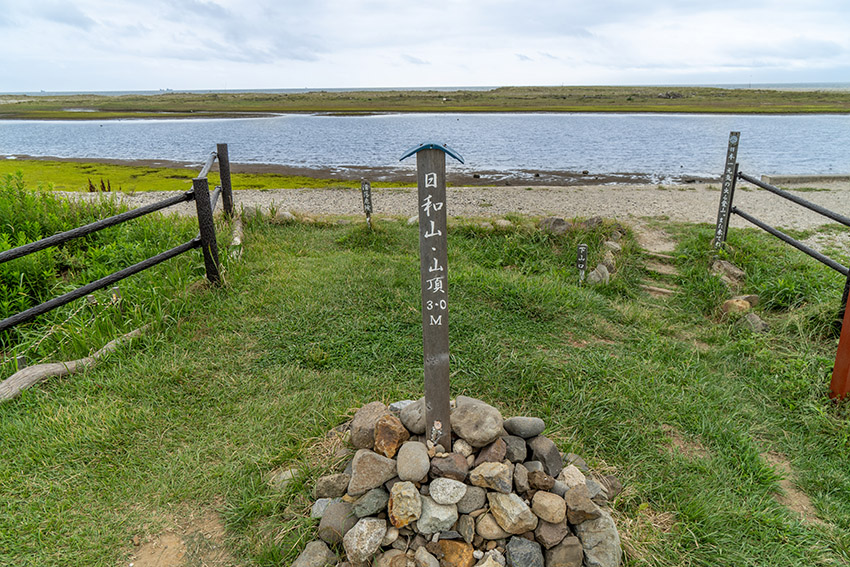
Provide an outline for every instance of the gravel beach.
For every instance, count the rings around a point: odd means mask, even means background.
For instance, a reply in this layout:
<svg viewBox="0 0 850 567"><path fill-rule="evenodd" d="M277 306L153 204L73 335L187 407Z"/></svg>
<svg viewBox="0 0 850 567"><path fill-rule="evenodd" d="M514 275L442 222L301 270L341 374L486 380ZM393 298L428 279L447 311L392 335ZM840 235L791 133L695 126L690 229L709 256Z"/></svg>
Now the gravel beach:
<svg viewBox="0 0 850 567"><path fill-rule="evenodd" d="M567 218L600 216L628 223L632 219L654 218L673 221L713 224L716 219L720 193L718 184L694 183L678 185L621 184L572 186L449 187L447 191L447 208L450 216L498 218L511 213L533 216L558 216ZM234 193L235 207L270 209L313 215L333 215L354 216L363 214L360 188L347 189L240 190ZM828 219L763 190L741 182L735 196L735 206L776 227L800 229L814 228L829 223ZM400 189L372 189L372 197L375 217L388 216L407 218L416 214L416 188ZM850 181L817 183L818 190L795 191L803 198L842 214L850 215ZM143 206L177 193L167 192L146 192L121 196L130 207ZM182 214L194 214L194 204L188 203L174 208ZM72 198L96 198L98 194L84 193L64 193ZM753 226L733 215L732 227Z"/></svg>

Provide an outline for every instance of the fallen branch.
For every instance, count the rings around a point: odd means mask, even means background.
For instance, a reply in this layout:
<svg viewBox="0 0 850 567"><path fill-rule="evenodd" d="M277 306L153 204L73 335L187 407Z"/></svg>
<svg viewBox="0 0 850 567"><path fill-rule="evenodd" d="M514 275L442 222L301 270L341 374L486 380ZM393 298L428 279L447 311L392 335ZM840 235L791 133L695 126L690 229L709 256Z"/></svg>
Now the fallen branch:
<svg viewBox="0 0 850 567"><path fill-rule="evenodd" d="M65 362L40 364L20 370L2 382L0 382L0 403L13 399L19 395L24 390L50 377L63 376L76 373L95 364L104 355L115 350L123 343L141 335L149 325L145 325L111 341L90 356L81 359Z"/></svg>

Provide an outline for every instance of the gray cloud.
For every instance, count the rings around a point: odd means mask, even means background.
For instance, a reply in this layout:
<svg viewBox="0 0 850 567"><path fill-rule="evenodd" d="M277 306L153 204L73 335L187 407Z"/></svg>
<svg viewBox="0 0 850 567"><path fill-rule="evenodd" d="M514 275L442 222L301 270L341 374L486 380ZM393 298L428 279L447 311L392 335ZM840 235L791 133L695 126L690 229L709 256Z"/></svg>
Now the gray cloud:
<svg viewBox="0 0 850 567"><path fill-rule="evenodd" d="M417 65L430 65L430 62L427 61L408 54L401 54L401 58L405 61L412 64Z"/></svg>
<svg viewBox="0 0 850 567"><path fill-rule="evenodd" d="M520 61L527 62L533 61L533 59L532 58L521 53L517 53L515 54L516 58Z"/></svg>

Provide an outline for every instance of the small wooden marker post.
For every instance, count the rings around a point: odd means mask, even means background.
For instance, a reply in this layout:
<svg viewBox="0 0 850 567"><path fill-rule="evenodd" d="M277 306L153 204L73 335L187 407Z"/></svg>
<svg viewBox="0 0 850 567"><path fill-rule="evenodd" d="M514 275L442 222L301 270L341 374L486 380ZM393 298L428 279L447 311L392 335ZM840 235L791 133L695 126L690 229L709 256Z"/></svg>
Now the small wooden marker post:
<svg viewBox="0 0 850 567"><path fill-rule="evenodd" d="M424 363L424 387L426 418L426 438L436 444L441 444L446 451L451 451L449 356L447 268L447 226L445 169L446 153L462 163L462 157L445 145L429 143L418 146L405 153L401 160L417 153L417 168L419 219L420 265Z"/></svg>
<svg viewBox="0 0 850 567"><path fill-rule="evenodd" d="M579 271L580 279L580 285L584 283L586 271L587 263L587 254L588 248L587 244L581 244L578 246L577 261L577 267Z"/></svg>
<svg viewBox="0 0 850 567"><path fill-rule="evenodd" d="M371 187L370 182L362 178L361 183L361 190L363 202L363 207L366 218L367 224L370 230L373 228L372 225L371 216L373 212L372 204Z"/></svg>
<svg viewBox="0 0 850 567"><path fill-rule="evenodd" d="M726 239L734 194L738 172L737 155L740 137L740 132L730 132L724 172L722 179L721 199L719 206L714 239L714 247L719 250L723 245Z"/></svg>

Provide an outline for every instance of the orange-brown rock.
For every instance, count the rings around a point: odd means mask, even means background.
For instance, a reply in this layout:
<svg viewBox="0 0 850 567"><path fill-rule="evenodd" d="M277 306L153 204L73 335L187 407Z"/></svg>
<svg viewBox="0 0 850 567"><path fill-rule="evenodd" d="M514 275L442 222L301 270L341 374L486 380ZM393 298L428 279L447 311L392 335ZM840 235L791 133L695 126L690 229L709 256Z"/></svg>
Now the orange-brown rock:
<svg viewBox="0 0 850 567"><path fill-rule="evenodd" d="M472 546L460 540L441 540L438 542L442 555L440 562L440 567L473 567L477 562L473 554L474 550Z"/></svg>
<svg viewBox="0 0 850 567"><path fill-rule="evenodd" d="M374 444L374 451L389 458L393 458L402 444L410 438L410 434L399 419L393 415L389 414L385 414L378 419L375 425L374 435L375 439Z"/></svg>

